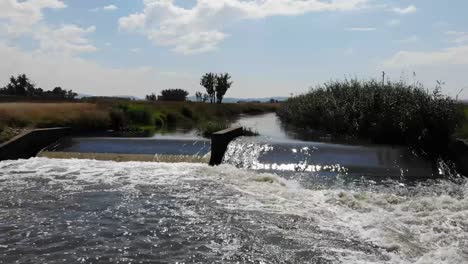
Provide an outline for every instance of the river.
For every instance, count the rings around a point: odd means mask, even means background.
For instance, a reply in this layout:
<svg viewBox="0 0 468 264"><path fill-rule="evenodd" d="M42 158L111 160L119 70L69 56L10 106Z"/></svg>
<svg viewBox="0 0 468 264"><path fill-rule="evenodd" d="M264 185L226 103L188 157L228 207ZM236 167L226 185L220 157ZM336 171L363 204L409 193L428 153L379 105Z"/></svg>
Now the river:
<svg viewBox="0 0 468 264"><path fill-rule="evenodd" d="M260 263L468 263L468 182L458 177L407 181L404 172L430 173L424 160L410 155L404 148L384 146L362 146L303 141L292 137L286 142L280 139L281 127L273 134L262 133L261 129L273 131L253 118L247 118L240 121L258 125L257 129L264 137L238 139L230 145L224 164L218 167L210 167L204 164L168 163L117 162L84 160L66 160L39 158L0 162L0 263Z"/></svg>

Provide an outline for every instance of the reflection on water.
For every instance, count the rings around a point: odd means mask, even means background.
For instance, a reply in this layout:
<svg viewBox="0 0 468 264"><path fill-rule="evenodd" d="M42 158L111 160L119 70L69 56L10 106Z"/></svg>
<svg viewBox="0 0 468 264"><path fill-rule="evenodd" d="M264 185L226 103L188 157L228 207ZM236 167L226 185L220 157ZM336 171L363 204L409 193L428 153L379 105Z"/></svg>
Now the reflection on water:
<svg viewBox="0 0 468 264"><path fill-rule="evenodd" d="M326 134L315 131L307 131L297 127L289 126L281 122L275 113L270 113L266 114L253 116L244 116L236 121L235 125L251 128L253 130L258 132L262 136L269 140L267 141L282 142L296 142L313 141L330 142L332 139Z"/></svg>
<svg viewBox="0 0 468 264"><path fill-rule="evenodd" d="M316 181L315 177L332 177L346 175L348 179L364 177L369 179L380 180L390 178L396 179L403 178L410 179L430 177L438 173L432 163L425 159L417 156L407 148L399 146L373 145L348 145L325 142L309 141L304 141L308 136L282 126L280 121L275 114L269 114L253 117L245 117L239 120L238 124L258 131L262 136L255 139L249 138L240 138L231 143L225 157L225 162L239 167L263 171L275 171L283 175L299 175L310 180Z"/></svg>
<svg viewBox="0 0 468 264"><path fill-rule="evenodd" d="M49 151L71 152L88 153L106 153L129 154L146 154L153 155L157 154L170 155L191 155L204 156L210 151L211 147L210 141L206 140L180 139L182 138L171 139L171 137L154 139L142 138L106 138L84 137L78 138L65 138L58 142L59 143L48 148Z"/></svg>

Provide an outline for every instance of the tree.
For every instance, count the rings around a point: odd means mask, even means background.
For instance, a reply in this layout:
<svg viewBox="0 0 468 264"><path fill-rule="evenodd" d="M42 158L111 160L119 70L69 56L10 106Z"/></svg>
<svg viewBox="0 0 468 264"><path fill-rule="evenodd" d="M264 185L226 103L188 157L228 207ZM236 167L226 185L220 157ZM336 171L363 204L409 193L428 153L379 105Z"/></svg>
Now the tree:
<svg viewBox="0 0 468 264"><path fill-rule="evenodd" d="M30 80L25 74L21 74L16 77L12 76L10 78L10 83L5 87L0 89L0 94L6 95L17 96L37 97L42 98L65 99L70 99L72 100L78 95L71 90L65 90L60 87L56 87L51 91L45 91L41 88L36 88L36 85L30 81Z"/></svg>
<svg viewBox="0 0 468 264"><path fill-rule="evenodd" d="M149 95L146 95L146 99L147 101L151 101L153 102L157 100L157 98L155 94L153 93Z"/></svg>
<svg viewBox="0 0 468 264"><path fill-rule="evenodd" d="M23 96L32 96L34 95L35 85L27 78L25 74L21 74L23 75L18 75L18 77L11 76L10 78L10 82L3 90L2 88L4 94L10 95Z"/></svg>
<svg viewBox="0 0 468 264"><path fill-rule="evenodd" d="M66 94L65 98L68 99L72 100L75 99L76 95L77 96L79 95L71 90L68 90L66 93Z"/></svg>
<svg viewBox="0 0 468 264"><path fill-rule="evenodd" d="M185 101L187 96L190 94L186 91L181 89L167 89L162 91L161 90L161 95L159 98L159 100L166 101Z"/></svg>
<svg viewBox="0 0 468 264"><path fill-rule="evenodd" d="M52 91L53 97L56 98L66 98L66 93L68 92L60 87L55 87Z"/></svg>
<svg viewBox="0 0 468 264"><path fill-rule="evenodd" d="M231 77L228 73L223 73L225 74L216 75L216 84L215 88L217 101L218 104L221 104L225 94L226 94L227 91L231 86L233 82L230 81Z"/></svg>
<svg viewBox="0 0 468 264"><path fill-rule="evenodd" d="M200 84L206 89L207 93L210 97L210 102L213 103L215 102L216 93L215 89L216 85L216 75L213 73L207 73L203 76L202 76Z"/></svg>
<svg viewBox="0 0 468 264"><path fill-rule="evenodd" d="M196 92L195 94L196 100L197 102L201 102L202 100L202 96L203 96L201 92Z"/></svg>

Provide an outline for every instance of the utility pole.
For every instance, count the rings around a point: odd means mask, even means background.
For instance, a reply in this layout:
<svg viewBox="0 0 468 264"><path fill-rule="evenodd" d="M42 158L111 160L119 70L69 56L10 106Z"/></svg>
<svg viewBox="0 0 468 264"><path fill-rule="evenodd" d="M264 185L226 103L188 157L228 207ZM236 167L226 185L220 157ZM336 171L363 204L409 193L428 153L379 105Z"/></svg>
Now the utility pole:
<svg viewBox="0 0 468 264"><path fill-rule="evenodd" d="M386 72L382 71L382 86L386 85L385 84L385 73Z"/></svg>

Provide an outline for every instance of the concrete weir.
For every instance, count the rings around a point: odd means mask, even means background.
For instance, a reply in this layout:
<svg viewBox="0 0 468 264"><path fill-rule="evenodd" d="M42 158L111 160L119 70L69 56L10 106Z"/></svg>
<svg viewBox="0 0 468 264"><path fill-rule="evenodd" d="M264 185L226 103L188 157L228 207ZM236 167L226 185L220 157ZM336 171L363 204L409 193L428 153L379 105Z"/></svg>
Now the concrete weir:
<svg viewBox="0 0 468 264"><path fill-rule="evenodd" d="M62 137L66 136L70 134L71 129L66 127L58 127L60 128L55 128L37 129L29 131L19 135L8 141L0 145L0 161L5 160L23 159L27 159L36 156L39 151L55 142Z"/></svg>
<svg viewBox="0 0 468 264"><path fill-rule="evenodd" d="M222 163L224 155L230 142L234 139L238 137L243 135L243 127L235 127L229 128L212 134L211 139L211 156L209 164L212 166L220 165Z"/></svg>

